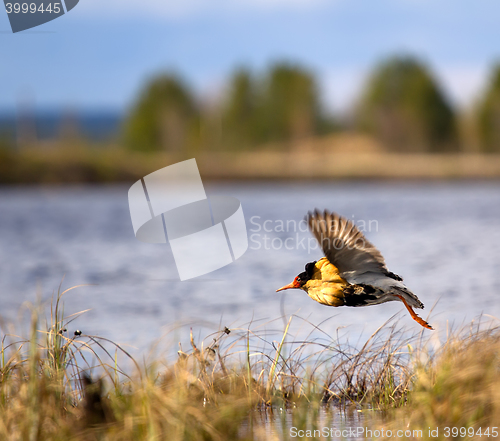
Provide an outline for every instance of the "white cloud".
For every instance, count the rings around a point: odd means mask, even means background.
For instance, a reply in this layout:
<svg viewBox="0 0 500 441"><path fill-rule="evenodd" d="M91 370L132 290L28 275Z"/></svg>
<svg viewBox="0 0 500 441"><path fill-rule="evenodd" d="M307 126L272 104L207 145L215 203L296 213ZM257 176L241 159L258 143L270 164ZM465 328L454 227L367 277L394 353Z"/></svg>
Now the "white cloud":
<svg viewBox="0 0 500 441"><path fill-rule="evenodd" d="M490 67L486 65L449 65L435 66L434 71L444 90L448 95L454 104L462 108L467 108L474 104L484 89L488 80L489 70Z"/></svg>
<svg viewBox="0 0 500 441"><path fill-rule="evenodd" d="M451 101L452 104L462 109L469 108L476 103L487 84L490 66L479 64L450 64L442 65L431 64L432 70L443 91ZM323 101L327 109L342 113L348 112L352 109L360 95L373 66L366 67L344 67L336 69L329 69L319 76L323 93Z"/></svg>
<svg viewBox="0 0 500 441"><path fill-rule="evenodd" d="M276 9L312 9L326 3L326 0L204 0L105 0L83 0L78 7L82 14L94 14L98 13L111 14L115 17L139 16L156 17L171 19L181 18L209 12L222 13L257 11L266 11Z"/></svg>
<svg viewBox="0 0 500 441"><path fill-rule="evenodd" d="M320 73L320 81L323 93L323 102L327 109L331 111L343 113L348 112L352 109L361 92L370 69L362 67L342 67L344 68L329 69L322 76Z"/></svg>

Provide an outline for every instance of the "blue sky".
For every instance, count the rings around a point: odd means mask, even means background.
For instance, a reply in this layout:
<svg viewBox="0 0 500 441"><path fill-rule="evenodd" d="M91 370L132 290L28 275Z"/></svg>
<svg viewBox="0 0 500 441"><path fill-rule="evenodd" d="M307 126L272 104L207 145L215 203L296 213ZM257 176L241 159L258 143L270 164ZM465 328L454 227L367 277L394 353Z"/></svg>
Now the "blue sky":
<svg viewBox="0 0 500 441"><path fill-rule="evenodd" d="M313 69L320 82L323 99L328 107L341 110L349 108L359 92L369 71L383 58L396 53L416 54L427 62L451 99L462 107L471 103L484 87L492 64L500 58L500 2L493 0L465 1L455 0L205 0L80 0L79 4L65 16L29 31L11 34L6 12L0 13L0 109L14 109L19 102L29 98L37 108L108 109L124 110L131 104L147 78L161 71L173 70L183 75L203 97L217 96L230 72L237 66L245 65L259 72L275 60L297 61Z"/></svg>

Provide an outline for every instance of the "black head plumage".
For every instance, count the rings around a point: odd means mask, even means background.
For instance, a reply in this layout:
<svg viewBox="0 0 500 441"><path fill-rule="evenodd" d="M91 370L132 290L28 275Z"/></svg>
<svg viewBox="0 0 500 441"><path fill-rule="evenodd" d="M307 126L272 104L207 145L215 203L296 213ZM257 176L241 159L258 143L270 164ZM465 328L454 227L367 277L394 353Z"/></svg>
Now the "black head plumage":
<svg viewBox="0 0 500 441"><path fill-rule="evenodd" d="M316 261L312 261L314 262L307 263L305 266L305 271L307 274L309 279L313 276L314 272L315 264L318 262Z"/></svg>
<svg viewBox="0 0 500 441"><path fill-rule="evenodd" d="M305 266L305 271L301 273L297 276L299 283L300 281L303 285L305 283L313 277L316 261L308 263Z"/></svg>

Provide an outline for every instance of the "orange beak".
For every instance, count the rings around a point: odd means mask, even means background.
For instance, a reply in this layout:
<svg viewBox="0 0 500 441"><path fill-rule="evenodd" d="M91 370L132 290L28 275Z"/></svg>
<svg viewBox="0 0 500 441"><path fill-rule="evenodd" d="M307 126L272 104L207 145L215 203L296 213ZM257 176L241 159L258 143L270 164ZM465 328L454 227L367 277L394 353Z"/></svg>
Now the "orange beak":
<svg viewBox="0 0 500 441"><path fill-rule="evenodd" d="M296 288L300 288L300 284L295 280L293 282L276 290L276 292L282 291L283 290Z"/></svg>

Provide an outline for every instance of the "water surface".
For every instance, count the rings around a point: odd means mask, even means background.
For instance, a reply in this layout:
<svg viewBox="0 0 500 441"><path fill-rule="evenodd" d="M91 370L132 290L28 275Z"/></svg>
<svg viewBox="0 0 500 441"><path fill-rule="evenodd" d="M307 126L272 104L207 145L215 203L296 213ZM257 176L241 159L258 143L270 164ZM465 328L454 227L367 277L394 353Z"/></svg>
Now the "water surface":
<svg viewBox="0 0 500 441"><path fill-rule="evenodd" d="M48 187L0 187L0 314L4 321L17 323L20 304L36 300L37 290L45 300L55 292L64 276L63 288L81 284L93 284L67 293L65 301L66 314L85 309L92 310L70 325L88 334L100 335L133 347L133 351L147 351L153 342L178 323L193 326L194 332L226 326L244 326L252 320L263 329L282 329L281 314L297 314L332 336L339 333L354 340L368 335L393 315L400 312L400 323L413 332L420 329L398 302L363 308L329 308L316 303L297 289L275 294L276 289L290 282L304 268L304 264L322 256L311 236L299 222L310 208L328 208L355 220L367 230L367 237L382 251L390 270L400 275L427 307L421 314L425 319L431 308L430 323L438 329L467 322L483 313L500 317L500 246L500 183L417 183L329 183L232 183L207 185L207 193L235 196L241 201L249 232L249 248L245 255L233 264L203 277L180 282L169 245L143 244L135 239L128 210L127 186ZM292 322L292 335L308 335L312 326L298 319ZM174 341L188 336L183 327L171 334Z"/></svg>

